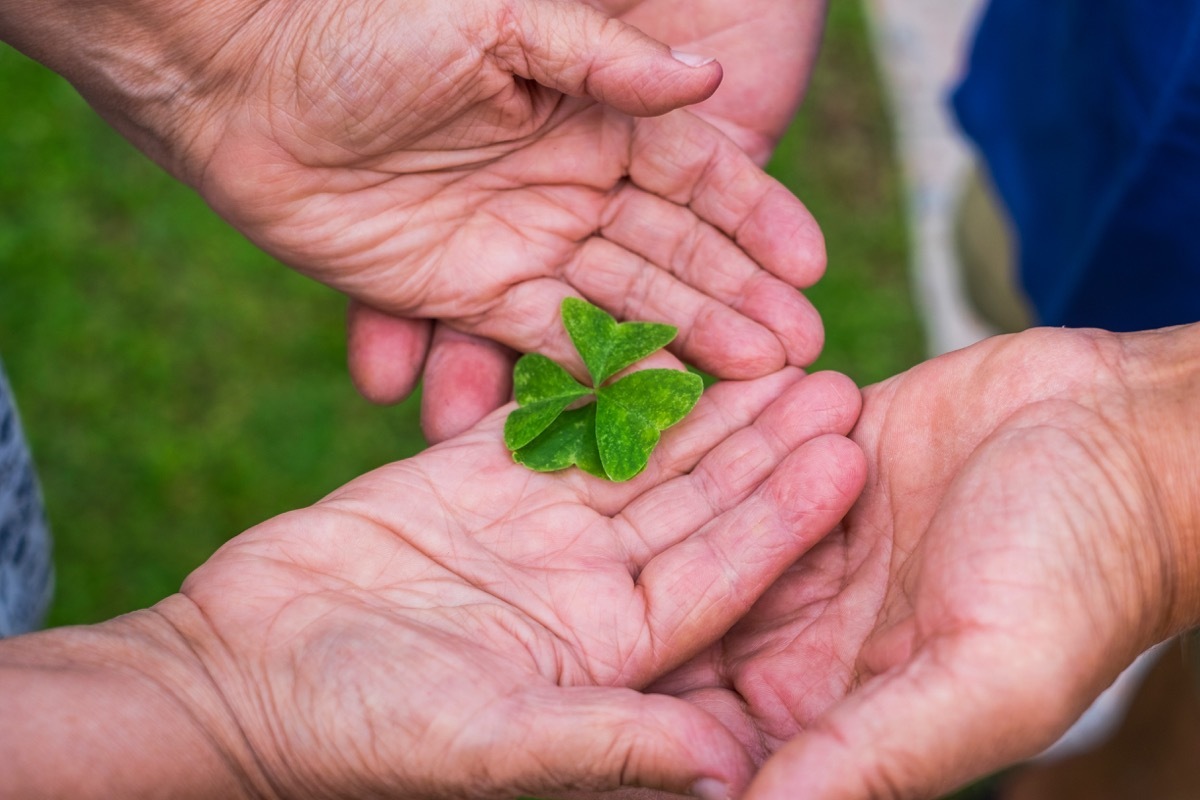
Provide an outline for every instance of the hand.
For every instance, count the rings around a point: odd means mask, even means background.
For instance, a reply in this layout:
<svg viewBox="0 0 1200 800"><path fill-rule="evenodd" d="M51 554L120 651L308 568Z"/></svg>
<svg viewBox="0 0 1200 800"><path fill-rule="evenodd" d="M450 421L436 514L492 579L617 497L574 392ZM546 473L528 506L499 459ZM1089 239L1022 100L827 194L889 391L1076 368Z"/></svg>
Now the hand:
<svg viewBox="0 0 1200 800"><path fill-rule="evenodd" d="M676 48L717 57L725 73L716 94L689 110L728 136L758 164L766 163L803 97L820 39L825 2L785 0L750 0L736 4L711 0L681 3L677 0L594 0L589 4ZM432 340L427 323L394 317L357 305L350 312L350 370L364 395L379 403L395 402L410 394L419 373L401 365L419 365L426 351L421 419L427 439L437 442L458 434L510 398L513 353L493 342L435 325Z"/></svg>
<svg viewBox="0 0 1200 800"><path fill-rule="evenodd" d="M68 630L40 635L43 656L85 635L90 643L69 653L141 679L116 699L121 717L138 719L115 738L92 708L110 693L91 688L74 704L81 664L69 658L47 671L67 688L28 693L4 671L29 638L0 642L8 724L0 742L6 765L45 757L28 730L54 718L55 700L37 713L23 713L22 696L71 698L67 715L99 722L52 741L69 743L72 756L28 772L52 781L83 763L90 787L101 786L114 768L133 780L143 751L158 752L193 728L204 734L180 757L146 770L153 776L214 746L245 792L287 796L507 797L583 786L600 789L631 783L718 798L748 782L752 766L740 744L714 719L683 701L634 691L722 635L785 568L835 524L861 488L864 466L857 448L844 438L858 411L858 390L841 376L787 370L757 381L713 386L689 418L667 433L647 472L628 484L610 484L576 471L537 475L515 464L501 442L503 415L498 413L464 436L362 477L310 508L283 515L232 540L186 581L181 595L110 624L184 657L97 658L99 634ZM136 699L149 693L176 713L143 714ZM97 759L88 733L118 751ZM108 796L135 796L127 787Z"/></svg>
<svg viewBox="0 0 1200 800"><path fill-rule="evenodd" d="M992 340L934 360L864 392L864 410L853 436L870 464L866 490L841 527L789 570L722 642L650 688L687 698L720 718L761 762L777 750L744 796L748 799L928 797L1039 751L1057 738L1140 651L1196 621L1196 550L1180 538L1199 529L1193 465L1200 431L1195 415L1200 327L1123 337L1097 332L1039 330Z"/></svg>
<svg viewBox="0 0 1200 800"><path fill-rule="evenodd" d="M721 79L720 65L673 58L669 48L575 0L473 0L370 3L352 0L302 7L279 0L192 5L150 0L83 10L67 0L55 0L43 8L17 4L0 10L0 35L67 75L107 118L168 169L192 185L247 237L289 265L392 317L441 320L457 330L562 360L573 355L556 315L563 296L580 294L619 315L678 325L677 354L719 377L748 378L812 360L822 345L819 317L794 288L812 284L824 268L823 242L811 218L791 193L757 169L731 141L690 113L665 113L710 96ZM356 375L377 398L415 383L419 361L373 385L369 370ZM429 323L404 322L400 352L423 352Z"/></svg>

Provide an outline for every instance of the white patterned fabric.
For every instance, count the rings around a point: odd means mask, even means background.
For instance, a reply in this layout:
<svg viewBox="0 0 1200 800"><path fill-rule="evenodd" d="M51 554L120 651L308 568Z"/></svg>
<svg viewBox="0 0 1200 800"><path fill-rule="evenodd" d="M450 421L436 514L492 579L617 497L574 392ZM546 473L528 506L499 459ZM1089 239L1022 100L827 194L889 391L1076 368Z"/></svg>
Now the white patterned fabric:
<svg viewBox="0 0 1200 800"><path fill-rule="evenodd" d="M6 378L0 364L0 636L8 636L33 630L41 624L51 596L53 579L52 573L50 537L31 457L25 442Z"/></svg>

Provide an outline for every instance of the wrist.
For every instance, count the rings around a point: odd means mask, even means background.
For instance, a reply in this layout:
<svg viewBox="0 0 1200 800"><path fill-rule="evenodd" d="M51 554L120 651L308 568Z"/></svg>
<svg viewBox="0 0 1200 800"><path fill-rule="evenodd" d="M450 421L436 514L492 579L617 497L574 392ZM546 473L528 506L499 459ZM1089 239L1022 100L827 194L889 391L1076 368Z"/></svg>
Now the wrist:
<svg viewBox="0 0 1200 800"><path fill-rule="evenodd" d="M200 127L184 118L202 111L206 98L234 78L214 70L217 54L234 43L238 31L262 4L261 0L216 0L204 4L193 0L120 0L96 3L86 0L0 0L0 39L66 78L106 121L167 170L182 178L187 171L185 154L178 153L179 143L205 137Z"/></svg>
<svg viewBox="0 0 1200 800"><path fill-rule="evenodd" d="M1200 323L1125 336L1126 378L1135 395L1133 425L1145 479L1158 512L1157 536L1164 568L1162 629L1158 633L1161 639L1200 624L1200 483L1196 478L1200 463Z"/></svg>
<svg viewBox="0 0 1200 800"><path fill-rule="evenodd" d="M126 797L259 797L269 795L240 734L236 720L189 642L155 607L94 626L63 628L0 641L0 717L0 763L5 764L5 791L17 796ZM188 601L171 597L160 606Z"/></svg>

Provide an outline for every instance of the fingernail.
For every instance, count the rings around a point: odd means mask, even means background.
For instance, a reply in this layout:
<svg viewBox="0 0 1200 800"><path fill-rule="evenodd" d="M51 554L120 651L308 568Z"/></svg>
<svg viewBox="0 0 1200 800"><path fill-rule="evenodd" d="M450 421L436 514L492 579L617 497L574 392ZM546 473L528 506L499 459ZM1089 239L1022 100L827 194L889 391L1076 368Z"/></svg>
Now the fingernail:
<svg viewBox="0 0 1200 800"><path fill-rule="evenodd" d="M718 780L710 778L704 778L695 782L692 786L690 792L693 796L705 800L731 800L731 795L728 786Z"/></svg>
<svg viewBox="0 0 1200 800"><path fill-rule="evenodd" d="M696 54L672 50L671 55L678 61L690 67L701 67L713 62L716 58L703 56Z"/></svg>

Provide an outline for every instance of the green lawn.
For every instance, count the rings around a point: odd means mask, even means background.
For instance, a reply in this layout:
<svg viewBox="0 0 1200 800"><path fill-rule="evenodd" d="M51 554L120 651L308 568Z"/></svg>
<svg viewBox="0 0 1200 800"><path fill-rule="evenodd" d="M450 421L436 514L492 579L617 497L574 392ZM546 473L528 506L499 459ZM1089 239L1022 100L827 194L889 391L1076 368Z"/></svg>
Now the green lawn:
<svg viewBox="0 0 1200 800"><path fill-rule="evenodd" d="M57 545L58 590L50 624L85 623L143 607L176 590L187 573L230 536L276 513L312 502L355 475L423 448L413 401L392 410L372 407L357 397L344 373L342 298L282 268L241 239L186 189L174 183L105 126L62 80L0 45L0 241L0 347L37 460ZM857 1L832 3L829 35L810 97L770 168L807 203L827 232L829 276L810 293L825 319L829 344L818 366L843 370L861 382L874 381L912 365L922 356L922 342L906 279L906 239L899 178L890 143L891 133Z"/></svg>

